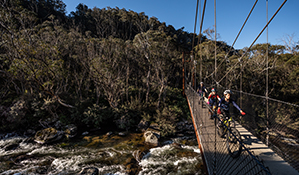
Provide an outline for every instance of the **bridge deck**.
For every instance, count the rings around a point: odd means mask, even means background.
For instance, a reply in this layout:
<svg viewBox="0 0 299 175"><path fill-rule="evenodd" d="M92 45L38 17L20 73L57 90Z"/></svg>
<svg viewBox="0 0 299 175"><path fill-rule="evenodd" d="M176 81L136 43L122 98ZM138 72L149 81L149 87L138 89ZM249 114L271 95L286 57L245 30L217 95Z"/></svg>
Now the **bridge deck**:
<svg viewBox="0 0 299 175"><path fill-rule="evenodd" d="M247 148L251 151L257 156L263 160L265 166L269 167L270 170L273 175L299 175L299 172L292 167L278 155L266 145L256 137L252 135L249 131L244 128L239 124L237 124L236 127L240 133L242 137L243 143L244 143L246 148Z"/></svg>
<svg viewBox="0 0 299 175"><path fill-rule="evenodd" d="M242 169L243 164L250 164L251 160L247 160L246 155L248 158L249 154L245 154L244 148L239 158L232 158L224 152L225 146L225 140L217 136L216 135L214 120L211 120L208 115L208 107L202 107L199 103L198 98L194 98L192 99L188 99L189 104L195 126L196 135L200 136L199 137L199 147L201 147L204 153L204 157L207 164L207 166L214 166L214 169L210 167L207 167L209 174L216 174L219 172L225 172L225 174L235 174L237 168L237 174L256 174L249 172L252 170L246 171L248 170L244 171L246 165ZM292 167L285 161L261 141L257 137L253 136L250 132L241 126L240 124L236 123L236 129L240 132L245 147L252 152L258 157L262 160L264 165L269 168L271 174L276 175L284 175L282 174L291 175L299 175L299 172ZM224 164L230 164L229 167L231 168L226 168Z"/></svg>

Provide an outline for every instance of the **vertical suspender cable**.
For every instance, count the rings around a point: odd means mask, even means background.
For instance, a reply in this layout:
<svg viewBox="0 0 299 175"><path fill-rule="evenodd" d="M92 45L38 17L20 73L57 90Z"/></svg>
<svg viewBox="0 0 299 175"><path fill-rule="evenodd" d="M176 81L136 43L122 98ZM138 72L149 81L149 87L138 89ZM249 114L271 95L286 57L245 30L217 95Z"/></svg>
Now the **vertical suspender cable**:
<svg viewBox="0 0 299 175"><path fill-rule="evenodd" d="M236 37L232 45L231 45L229 50L226 54L224 58L220 63L219 65L218 63L218 67L220 67L222 63L226 60L227 60L227 57L232 49L237 40L243 29L248 20L256 5L258 1L259 0L256 0L248 15L241 28L239 31L239 32ZM214 72L210 74L210 76L214 74Z"/></svg>
<svg viewBox="0 0 299 175"><path fill-rule="evenodd" d="M268 40L268 25L267 28L267 44L266 57L267 61L266 62L266 71L267 69L266 76L266 109L267 125L267 129L266 144L268 147L269 143L269 117L268 104L269 106L268 101L269 103L268 98L268 75L269 77L268 73L268 69L269 65L268 60L269 47ZM268 0L266 0L266 19L268 23Z"/></svg>
<svg viewBox="0 0 299 175"><path fill-rule="evenodd" d="M197 45L199 46L200 43L201 45L201 35L203 22L205 10L206 4L206 0L204 2L203 12L202 13L201 20L200 29L198 43ZM200 80L202 83L202 52L201 54L202 50L201 52L201 46L200 48Z"/></svg>
<svg viewBox="0 0 299 175"><path fill-rule="evenodd" d="M216 41L217 43L217 38L216 37L217 37L216 22L216 0L214 0L214 21L215 33L215 79L217 82L217 57L216 59L217 55L217 44Z"/></svg>
<svg viewBox="0 0 299 175"><path fill-rule="evenodd" d="M240 108L242 109L243 108L242 105L242 73L243 69L242 65L242 61L240 58Z"/></svg>
<svg viewBox="0 0 299 175"><path fill-rule="evenodd" d="M214 0L214 20L215 36L215 79L217 82L217 57L216 59L217 53L217 46L216 44L217 40L216 35L217 37L217 32L216 28L217 30L216 21L216 0ZM216 135L217 135L216 133L217 131L215 126L215 138L214 153L214 168L213 166L214 170L213 173L216 174L216 170L217 164L216 157L217 151L216 149L217 147L216 142L217 144L216 139ZM216 100L217 102L217 97ZM218 90L218 87L217 88Z"/></svg>
<svg viewBox="0 0 299 175"><path fill-rule="evenodd" d="M191 54L192 58L194 58L194 62L196 62L196 58L194 52L193 53L195 38L196 30L197 20L198 12L199 0L197 0L196 11L195 21L194 28L193 40L192 45L192 49L190 50L192 50L190 54ZM194 66L195 71L194 69L195 72L194 83L195 81L194 86L195 91L196 89L196 84L197 86L196 81L196 63Z"/></svg>

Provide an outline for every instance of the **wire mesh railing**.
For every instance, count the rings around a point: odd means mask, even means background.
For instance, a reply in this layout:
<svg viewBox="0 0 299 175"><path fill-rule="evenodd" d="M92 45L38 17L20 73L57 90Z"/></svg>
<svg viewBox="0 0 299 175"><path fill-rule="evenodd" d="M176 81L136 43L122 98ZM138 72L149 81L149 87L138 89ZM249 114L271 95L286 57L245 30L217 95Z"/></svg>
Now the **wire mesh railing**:
<svg viewBox="0 0 299 175"><path fill-rule="evenodd" d="M196 92L192 87L187 85L185 91L190 107L193 118L195 125L195 129L198 133L200 141L201 146L203 151L204 158L207 168L208 174L271 174L269 169L265 167L262 161L249 150L244 146L240 140L238 141L242 147L242 151L239 156L234 158L230 155L226 139L222 138L217 135L216 120L211 120L208 115L208 110L211 110L207 104L203 101L199 100L199 96Z"/></svg>
<svg viewBox="0 0 299 175"><path fill-rule="evenodd" d="M265 97L238 91L234 91L234 98L241 104L242 104L241 108L247 112L246 116L240 118L236 118L242 125L266 144L280 156L286 161L295 169L299 172L299 154L298 150L299 146L299 119L298 114L299 110L299 106L289 103ZM268 114L267 116L266 104L268 103Z"/></svg>

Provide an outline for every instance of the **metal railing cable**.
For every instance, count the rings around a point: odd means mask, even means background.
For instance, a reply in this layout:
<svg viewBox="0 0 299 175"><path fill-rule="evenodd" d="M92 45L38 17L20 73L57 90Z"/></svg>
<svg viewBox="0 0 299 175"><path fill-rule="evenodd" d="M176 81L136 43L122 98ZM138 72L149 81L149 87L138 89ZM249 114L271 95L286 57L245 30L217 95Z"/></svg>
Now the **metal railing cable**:
<svg viewBox="0 0 299 175"><path fill-rule="evenodd" d="M243 91L233 90L235 89L230 89L232 92L240 93L251 96L260 98L265 99L266 99L280 103L281 103L289 105L296 107L299 107L299 105L298 105L291 103L276 99L261 95L255 95L257 94L248 93ZM226 88L219 83L218 85L222 87L222 89L227 89L229 88Z"/></svg>
<svg viewBox="0 0 299 175"><path fill-rule="evenodd" d="M247 149L243 143L242 145L242 151L240 156L236 158L233 158L230 156L225 143L222 138L216 136L215 122L206 117L207 110L213 111L204 100L199 101L199 97L198 94L191 86L187 85L186 92L187 99L190 103L191 108L194 108L193 112L194 120L200 140L201 146L203 151L205 164L207 165L208 174L267 174L267 175L271 174L269 170L264 166L262 161ZM205 107L201 109L200 105L204 105ZM204 113L203 109L207 109ZM241 139L238 141L242 143Z"/></svg>

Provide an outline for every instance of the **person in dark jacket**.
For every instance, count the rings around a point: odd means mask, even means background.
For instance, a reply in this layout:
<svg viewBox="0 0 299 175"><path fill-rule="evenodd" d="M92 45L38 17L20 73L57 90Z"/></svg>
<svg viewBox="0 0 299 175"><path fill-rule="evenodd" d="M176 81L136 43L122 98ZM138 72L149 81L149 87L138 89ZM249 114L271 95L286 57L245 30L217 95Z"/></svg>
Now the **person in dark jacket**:
<svg viewBox="0 0 299 175"><path fill-rule="evenodd" d="M230 104L234 104L232 105L239 110L242 115L245 115L245 112L243 112L233 99L230 98L232 93L230 90L225 90L224 93L224 98L220 98L222 99L219 101L217 113L223 115L223 117L230 117L229 111L230 107ZM219 122L219 125L221 125L221 122ZM223 120L223 118L219 118L222 120Z"/></svg>
<svg viewBox="0 0 299 175"><path fill-rule="evenodd" d="M197 92L199 93L200 97L205 97L205 93L209 94L208 93L208 91L204 85L204 83L202 82L200 82L200 86L198 87Z"/></svg>

